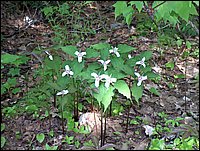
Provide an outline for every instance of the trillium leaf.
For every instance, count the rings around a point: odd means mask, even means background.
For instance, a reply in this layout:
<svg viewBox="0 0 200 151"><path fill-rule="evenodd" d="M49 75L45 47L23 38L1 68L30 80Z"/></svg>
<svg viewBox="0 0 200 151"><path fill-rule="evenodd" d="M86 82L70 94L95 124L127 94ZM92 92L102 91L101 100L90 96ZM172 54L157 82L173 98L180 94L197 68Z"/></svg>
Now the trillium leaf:
<svg viewBox="0 0 200 151"><path fill-rule="evenodd" d="M135 82L131 88L132 95L135 99L137 103L139 103L139 99L142 98L143 90L143 86L141 85L142 86L137 86Z"/></svg>
<svg viewBox="0 0 200 151"><path fill-rule="evenodd" d="M86 58L95 58L99 56L101 54L99 52L94 49L90 48L87 48L86 50L87 56L86 54Z"/></svg>
<svg viewBox="0 0 200 151"><path fill-rule="evenodd" d="M20 56L14 55L7 53L5 55L4 53L1 57L1 63L12 63L18 59L19 57L20 59Z"/></svg>
<svg viewBox="0 0 200 151"><path fill-rule="evenodd" d="M64 46L66 47L61 47L62 51L70 55L75 57L75 54L74 53L79 50L77 48L76 46Z"/></svg>
<svg viewBox="0 0 200 151"><path fill-rule="evenodd" d="M119 92L120 93L127 97L129 99L131 99L130 90L126 82L122 80L118 80L114 85L114 86Z"/></svg>
<svg viewBox="0 0 200 151"><path fill-rule="evenodd" d="M104 84L101 84L99 87L99 93L95 93L94 96L97 100L100 106L102 102L103 106L104 106L104 113L111 102L112 100L112 96L114 95L113 91L114 89L115 88L110 85L108 89L105 88Z"/></svg>
<svg viewBox="0 0 200 151"><path fill-rule="evenodd" d="M133 47L125 44L120 44L118 45L119 53L126 53L132 51L137 49Z"/></svg>
<svg viewBox="0 0 200 151"><path fill-rule="evenodd" d="M105 49L109 49L110 48L110 44L106 43L99 43L97 44L91 45L92 48L99 50Z"/></svg>
<svg viewBox="0 0 200 151"><path fill-rule="evenodd" d="M149 60L152 56L152 51L146 51L144 52L143 52L140 54L141 60L144 56L145 58L145 60Z"/></svg>

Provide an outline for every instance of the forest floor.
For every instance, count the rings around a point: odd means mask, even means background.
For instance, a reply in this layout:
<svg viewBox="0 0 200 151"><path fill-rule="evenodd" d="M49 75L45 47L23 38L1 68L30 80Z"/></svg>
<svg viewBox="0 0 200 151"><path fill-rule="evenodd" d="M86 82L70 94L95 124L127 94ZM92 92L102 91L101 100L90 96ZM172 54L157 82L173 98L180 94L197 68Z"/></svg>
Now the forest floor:
<svg viewBox="0 0 200 151"><path fill-rule="evenodd" d="M113 45L120 43L125 43L138 49L132 53L135 55L140 52L147 50L153 51L153 57L151 61L155 71L161 75L161 80L159 84L151 82L146 82L144 86L144 93L142 98L139 103L139 106L133 105L130 110L130 119L134 120L136 116L139 117L153 127L158 123L162 124L162 118L158 115L164 112L169 118L175 120L178 116L183 118L180 123L187 125L198 133L199 131L199 86L194 77L199 73L199 58L190 56L185 59L181 57L186 48L181 51L181 48L166 46L159 46L157 38L157 34L153 32L145 36L141 36L137 29L133 27L129 28L125 25L116 23L114 17L114 11L108 11L104 13L106 5L110 5L114 3L105 2L99 5L99 10L103 19L107 18L105 26L109 29L105 32L98 31L94 36L89 37L84 41L78 44L83 50L90 45L103 41L102 36L108 42ZM58 145L60 150L77 149L74 144L61 143L66 136L62 134L61 119L57 116L49 120L49 118L39 119L33 117L25 113L11 118L8 118L2 114L1 122L6 125L5 130L1 133L7 140L3 149L8 150L20 150L31 149L43 150L46 143L50 145ZM49 47L53 45L51 38L54 33L49 24L41 19L33 26L26 26L24 22L24 16L28 15L28 11L15 10L15 13L8 10L9 1L1 4L1 34L5 35L1 44L1 53L17 54L30 53L38 46ZM140 120L138 124L130 123L126 133L126 121L128 110L124 105L124 111L118 115L107 117L108 125L105 141L105 146L110 147L114 147L114 149L125 149L132 150L145 149L150 144L151 137L147 136ZM12 96L12 98L8 93L1 95L1 111L6 107L15 105L23 97L23 93L18 93ZM40 65L35 57L31 55L31 59L27 64L20 67L23 71L22 74L28 72L31 80L32 72ZM90 140L93 136L84 137L82 134L78 135L73 132L66 132L69 136L73 136L82 143L78 149L88 149L83 147L83 143ZM175 133L163 133L162 138L178 137L180 131L176 131L176 127L170 127ZM176 58L174 69L170 70L166 68L165 64L173 58ZM44 143L39 143L36 139L36 134L40 132L46 135ZM159 96L151 94L148 90L151 86L158 89L160 94ZM6 74L9 70L5 68L0 73L4 75L0 82L5 82L8 77ZM23 79L19 77L18 82L20 86L24 91L26 83ZM178 74L184 74L187 78L173 78ZM190 40L198 44L198 37L190 38ZM49 126L54 132L54 136L49 136ZM182 131L189 133L189 129L182 127ZM169 88L169 82L174 84L174 88ZM116 100L119 102L123 101L123 97ZM35 15L35 19L40 16ZM87 13L93 13L88 11ZM94 147L92 149L98 149Z"/></svg>

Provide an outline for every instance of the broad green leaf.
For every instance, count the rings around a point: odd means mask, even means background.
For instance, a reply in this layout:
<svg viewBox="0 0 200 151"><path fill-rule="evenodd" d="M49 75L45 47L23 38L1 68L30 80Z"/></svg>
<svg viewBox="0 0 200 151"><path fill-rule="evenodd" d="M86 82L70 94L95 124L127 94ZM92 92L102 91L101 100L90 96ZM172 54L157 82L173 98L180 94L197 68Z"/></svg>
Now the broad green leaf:
<svg viewBox="0 0 200 151"><path fill-rule="evenodd" d="M127 84L124 80L118 80L114 85L114 86L119 92L120 93L127 97L129 99L131 99L130 90Z"/></svg>
<svg viewBox="0 0 200 151"><path fill-rule="evenodd" d="M90 46L93 48L99 50L106 49L110 48L110 44L106 43L100 43L96 44Z"/></svg>
<svg viewBox="0 0 200 151"><path fill-rule="evenodd" d="M1 150L3 148L6 142L6 140L4 136L1 136Z"/></svg>
<svg viewBox="0 0 200 151"><path fill-rule="evenodd" d="M126 53L132 51L137 49L133 47L125 44L120 44L118 45L119 53Z"/></svg>
<svg viewBox="0 0 200 151"><path fill-rule="evenodd" d="M129 4L134 5L134 3L137 9L138 9L139 13L141 12L143 6L143 2L139 1L130 1Z"/></svg>
<svg viewBox="0 0 200 151"><path fill-rule="evenodd" d="M120 56L119 58L115 57L111 58L111 63L116 70L123 70L123 65L124 67L123 63L124 61Z"/></svg>
<svg viewBox="0 0 200 151"><path fill-rule="evenodd" d="M45 135L42 133L38 134L36 136L37 142L38 140L41 144L44 140L45 138Z"/></svg>
<svg viewBox="0 0 200 151"><path fill-rule="evenodd" d="M77 77L81 72L83 70L84 66L84 61L80 63L78 61L74 61L72 66L72 70L74 73L73 77L74 76Z"/></svg>
<svg viewBox="0 0 200 151"><path fill-rule="evenodd" d="M99 52L91 48L87 48L86 50L87 56L86 54L86 58L95 58L99 56L101 54Z"/></svg>
<svg viewBox="0 0 200 151"><path fill-rule="evenodd" d="M100 59L105 60L107 60L108 59L110 54L108 50L104 49L103 49L101 50L100 51Z"/></svg>
<svg viewBox="0 0 200 151"><path fill-rule="evenodd" d="M157 91L157 89L153 87L152 87L149 89L150 92L158 96L161 94Z"/></svg>
<svg viewBox="0 0 200 151"><path fill-rule="evenodd" d="M152 51L146 51L144 52L143 52L139 55L141 58L145 57L145 61L150 59L152 56Z"/></svg>
<svg viewBox="0 0 200 151"><path fill-rule="evenodd" d="M104 84L101 84L99 87L99 93L95 93L94 96L97 100L100 106L101 102L102 103L104 107L104 112L105 112L107 108L110 104L112 100L112 96L114 95L113 89L114 91L114 87L110 85L110 86L107 90L106 87L105 88Z"/></svg>
<svg viewBox="0 0 200 151"><path fill-rule="evenodd" d="M160 75L153 72L147 72L146 74L148 79L150 80L154 80L160 77Z"/></svg>
<svg viewBox="0 0 200 151"><path fill-rule="evenodd" d="M14 88L12 91L13 94L17 94L16 93L20 92L21 88Z"/></svg>
<svg viewBox="0 0 200 151"><path fill-rule="evenodd" d="M77 48L76 46L63 46L65 47L61 47L62 51L63 51L68 54L72 56L76 56L74 53L79 50Z"/></svg>
<svg viewBox="0 0 200 151"><path fill-rule="evenodd" d="M112 68L110 70L110 67L107 71L109 76L110 75L111 75L115 78L120 79L126 77L127 75L123 73L119 70L116 70Z"/></svg>
<svg viewBox="0 0 200 151"><path fill-rule="evenodd" d="M126 74L131 75L133 76L134 74L133 70L134 72L133 68L132 68L129 66L125 64L124 66L123 64L123 69L122 69Z"/></svg>
<svg viewBox="0 0 200 151"><path fill-rule="evenodd" d="M119 15L123 14L124 10L128 9L127 8L127 3L124 1L118 1L113 5L115 8L115 20Z"/></svg>
<svg viewBox="0 0 200 151"><path fill-rule="evenodd" d="M139 99L142 98L143 92L143 86L141 85L142 86L137 86L135 82L131 88L132 95L135 99L137 103L139 103Z"/></svg>
<svg viewBox="0 0 200 151"><path fill-rule="evenodd" d="M21 57L17 55L14 55L7 53L2 55L1 56L1 63L12 63Z"/></svg>

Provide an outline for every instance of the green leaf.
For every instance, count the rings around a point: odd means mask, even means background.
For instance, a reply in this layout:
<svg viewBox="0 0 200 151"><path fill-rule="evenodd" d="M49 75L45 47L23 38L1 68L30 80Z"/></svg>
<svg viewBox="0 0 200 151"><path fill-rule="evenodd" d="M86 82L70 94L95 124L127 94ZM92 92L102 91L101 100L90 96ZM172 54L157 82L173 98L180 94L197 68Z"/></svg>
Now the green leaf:
<svg viewBox="0 0 200 151"><path fill-rule="evenodd" d="M1 133L5 128L5 124L3 123L1 123Z"/></svg>
<svg viewBox="0 0 200 151"><path fill-rule="evenodd" d="M150 59L152 56L152 51L144 51L146 52L142 52L140 55L141 58L145 57L145 61Z"/></svg>
<svg viewBox="0 0 200 151"><path fill-rule="evenodd" d="M126 53L132 51L137 49L133 47L125 44L120 44L118 45L119 53Z"/></svg>
<svg viewBox="0 0 200 151"><path fill-rule="evenodd" d="M176 79L181 78L185 78L185 75L183 74L178 74L174 75L175 80Z"/></svg>
<svg viewBox="0 0 200 151"><path fill-rule="evenodd" d="M115 57L111 58L111 63L116 70L123 70L123 65L124 67L123 63L124 61L120 56L119 58Z"/></svg>
<svg viewBox="0 0 200 151"><path fill-rule="evenodd" d="M119 15L123 14L124 10L128 9L127 8L127 3L124 1L118 1L113 5L115 8L115 20Z"/></svg>
<svg viewBox="0 0 200 151"><path fill-rule="evenodd" d="M105 49L101 49L103 50L100 50L100 59L105 60L107 60L109 56L109 51Z"/></svg>
<svg viewBox="0 0 200 151"><path fill-rule="evenodd" d="M100 43L96 44L90 46L93 48L99 50L106 49L110 48L110 44L106 43Z"/></svg>
<svg viewBox="0 0 200 151"><path fill-rule="evenodd" d="M174 68L174 62L172 61L170 61L165 64L166 68L170 68L172 71Z"/></svg>
<svg viewBox="0 0 200 151"><path fill-rule="evenodd" d="M132 1L128 3L132 5L131 6L135 4L136 8L137 8L140 14L141 11L143 6L143 2L139 1Z"/></svg>
<svg viewBox="0 0 200 151"><path fill-rule="evenodd" d="M44 140L45 138L45 135L42 133L38 134L36 136L37 142L38 140L41 144Z"/></svg>
<svg viewBox="0 0 200 151"><path fill-rule="evenodd" d="M120 93L127 97L129 99L131 99L130 90L126 82L122 80L118 80L114 85L114 86L119 92Z"/></svg>
<svg viewBox="0 0 200 151"><path fill-rule="evenodd" d="M3 148L6 142L6 140L4 136L1 136L1 150Z"/></svg>
<svg viewBox="0 0 200 151"><path fill-rule="evenodd" d="M99 56L101 54L95 50L91 48L87 48L86 50L87 56L86 54L86 58L95 58Z"/></svg>
<svg viewBox="0 0 200 151"><path fill-rule="evenodd" d="M142 98L143 92L143 86L142 85L138 87L136 84L135 82L131 88L132 95L135 99L137 103L139 103L139 99Z"/></svg>
<svg viewBox="0 0 200 151"><path fill-rule="evenodd" d="M104 113L111 102L112 100L112 96L115 94L113 93L114 87L110 85L110 86L107 90L106 87L103 85L105 84L101 84L99 87L99 93L95 93L94 96L97 100L100 106L101 102L104 106Z"/></svg>
<svg viewBox="0 0 200 151"><path fill-rule="evenodd" d="M63 51L68 54L75 57L76 55L74 53L79 50L77 48L76 46L64 46L66 47L61 47L62 51Z"/></svg>
<svg viewBox="0 0 200 151"><path fill-rule="evenodd" d="M20 59L20 56L14 55L7 53L2 55L1 56L1 63L12 63L18 59L19 57Z"/></svg>
<svg viewBox="0 0 200 151"><path fill-rule="evenodd" d="M20 92L21 89L19 88L14 88L12 91L13 94L15 94L19 92Z"/></svg>
<svg viewBox="0 0 200 151"><path fill-rule="evenodd" d="M20 75L20 71L19 73L20 69L18 68L12 68L10 69L8 74L9 74L13 75L11 76Z"/></svg>
<svg viewBox="0 0 200 151"><path fill-rule="evenodd" d="M57 145L53 146L49 146L47 143L45 146L46 151L47 150L57 150L58 146Z"/></svg>
<svg viewBox="0 0 200 151"><path fill-rule="evenodd" d="M149 91L154 94L158 96L161 94L155 89L157 88L151 87Z"/></svg>
<svg viewBox="0 0 200 151"><path fill-rule="evenodd" d="M84 61L80 63L78 61L74 61L72 66L72 70L74 73L73 77L75 77L79 76L79 75L83 69L84 67Z"/></svg>

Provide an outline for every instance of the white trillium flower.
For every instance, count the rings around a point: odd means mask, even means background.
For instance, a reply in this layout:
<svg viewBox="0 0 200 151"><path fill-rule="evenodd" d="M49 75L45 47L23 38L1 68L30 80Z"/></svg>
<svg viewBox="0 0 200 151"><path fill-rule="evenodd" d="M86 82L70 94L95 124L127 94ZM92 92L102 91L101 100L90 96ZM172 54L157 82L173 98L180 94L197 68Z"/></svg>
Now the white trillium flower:
<svg viewBox="0 0 200 151"><path fill-rule="evenodd" d="M91 73L91 77L92 75L95 79L95 87L99 88L97 87L99 87L99 83L102 78L102 77L98 75L95 73Z"/></svg>
<svg viewBox="0 0 200 151"><path fill-rule="evenodd" d="M145 68L146 66L144 62L145 61L145 57L143 57L141 61L136 62L136 64L140 64L141 65Z"/></svg>
<svg viewBox="0 0 200 151"><path fill-rule="evenodd" d="M108 70L107 69L107 65L109 64L111 60L103 61L105 60L98 60L104 67L104 71Z"/></svg>
<svg viewBox="0 0 200 151"><path fill-rule="evenodd" d="M86 56L86 52L80 52L76 51L75 54L76 55L78 56L78 61L79 63L82 62L82 58L85 54Z"/></svg>
<svg viewBox="0 0 200 151"><path fill-rule="evenodd" d="M139 73L135 72L134 74L138 77L138 81L137 86L140 86L142 82L143 81L147 79L147 76L141 76Z"/></svg>
<svg viewBox="0 0 200 151"><path fill-rule="evenodd" d="M154 128L148 125L144 125L143 127L145 128L145 133L146 135L151 136L153 134Z"/></svg>
<svg viewBox="0 0 200 151"><path fill-rule="evenodd" d="M57 93L56 95L64 95L68 93L70 91L66 90L62 90L62 91Z"/></svg>
<svg viewBox="0 0 200 151"><path fill-rule="evenodd" d="M53 56L47 51L44 52L48 55L50 60L53 60Z"/></svg>
<svg viewBox="0 0 200 151"><path fill-rule="evenodd" d="M118 48L116 47L113 48L113 45L112 47L111 45L112 49L109 50L110 53L112 53L116 54L117 57L120 57L120 55L118 51Z"/></svg>
<svg viewBox="0 0 200 151"><path fill-rule="evenodd" d="M105 78L106 79L105 86L107 89L109 88L110 84L117 81L117 79L115 78L110 78L112 77L104 74L100 76L103 78L101 79Z"/></svg>
<svg viewBox="0 0 200 151"><path fill-rule="evenodd" d="M73 73L70 69L68 65L65 65L65 70L62 74L62 78L63 77L66 75L73 75Z"/></svg>

